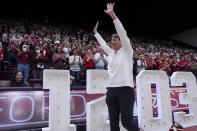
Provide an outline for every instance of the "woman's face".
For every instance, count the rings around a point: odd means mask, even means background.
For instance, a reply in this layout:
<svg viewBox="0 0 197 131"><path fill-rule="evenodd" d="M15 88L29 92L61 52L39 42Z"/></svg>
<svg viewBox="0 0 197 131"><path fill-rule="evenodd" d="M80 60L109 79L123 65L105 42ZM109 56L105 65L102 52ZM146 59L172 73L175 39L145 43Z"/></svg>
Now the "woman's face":
<svg viewBox="0 0 197 131"><path fill-rule="evenodd" d="M19 72L17 73L15 78L17 82L19 82L23 79L23 75L22 72Z"/></svg>
<svg viewBox="0 0 197 131"><path fill-rule="evenodd" d="M111 39L111 43L112 49L114 49L116 51L120 49L121 48L121 44L119 39L118 38L112 37Z"/></svg>
<svg viewBox="0 0 197 131"><path fill-rule="evenodd" d="M73 52L74 57L75 56L77 56L77 51L75 49Z"/></svg>
<svg viewBox="0 0 197 131"><path fill-rule="evenodd" d="M142 55L140 55L139 58L140 60L144 60L144 56Z"/></svg>

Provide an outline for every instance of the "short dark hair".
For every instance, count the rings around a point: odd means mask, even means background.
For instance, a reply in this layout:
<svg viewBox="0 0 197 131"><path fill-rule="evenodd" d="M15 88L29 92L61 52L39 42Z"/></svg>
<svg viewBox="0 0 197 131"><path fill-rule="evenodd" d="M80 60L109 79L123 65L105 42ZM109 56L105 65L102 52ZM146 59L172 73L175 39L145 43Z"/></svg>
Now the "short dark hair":
<svg viewBox="0 0 197 131"><path fill-rule="evenodd" d="M119 35L117 34L113 34L110 36L116 38L120 40Z"/></svg>

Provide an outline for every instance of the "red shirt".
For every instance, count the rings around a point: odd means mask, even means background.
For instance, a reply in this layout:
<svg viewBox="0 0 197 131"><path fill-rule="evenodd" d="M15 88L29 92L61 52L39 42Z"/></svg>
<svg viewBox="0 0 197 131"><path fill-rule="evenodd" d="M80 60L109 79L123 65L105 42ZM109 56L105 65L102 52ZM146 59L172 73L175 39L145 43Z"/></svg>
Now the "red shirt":
<svg viewBox="0 0 197 131"><path fill-rule="evenodd" d="M148 69L153 68L153 64L151 60L148 58L144 59L146 60L147 68Z"/></svg>
<svg viewBox="0 0 197 131"><path fill-rule="evenodd" d="M19 45L18 44L8 44L8 50L11 49L10 51L8 52L17 54L18 51L15 48L12 48L12 47L16 47L17 49L20 49ZM12 48L12 49L11 49Z"/></svg>
<svg viewBox="0 0 197 131"><path fill-rule="evenodd" d="M170 75L170 69L169 71L168 67L164 66L166 65L160 64L158 67L159 70L161 70L165 71L168 76ZM163 68L163 69L162 70L162 68Z"/></svg>
<svg viewBox="0 0 197 131"><path fill-rule="evenodd" d="M27 51L28 52L20 51L18 53L18 63L27 64L29 63L29 59L31 58L31 52Z"/></svg>
<svg viewBox="0 0 197 131"><path fill-rule="evenodd" d="M178 66L180 67L180 70L186 70L188 68L186 62L187 64L186 60L183 60L178 62Z"/></svg>
<svg viewBox="0 0 197 131"><path fill-rule="evenodd" d="M172 72L179 71L180 70L178 64L175 64L173 61L170 65Z"/></svg>
<svg viewBox="0 0 197 131"><path fill-rule="evenodd" d="M157 66L158 70L162 69L164 67L163 64L158 64Z"/></svg>
<svg viewBox="0 0 197 131"><path fill-rule="evenodd" d="M44 58L42 54L41 53L40 57L37 58L38 55L34 55L32 59L32 69L37 69L38 68L37 65L42 63L43 65L44 63Z"/></svg>
<svg viewBox="0 0 197 131"><path fill-rule="evenodd" d="M91 58L88 63L87 59L88 59L86 55L84 57L84 63L85 61L84 67L89 68L94 68L93 60Z"/></svg>
<svg viewBox="0 0 197 131"><path fill-rule="evenodd" d="M44 49L41 51L43 55L44 62L49 62L49 56L51 52L49 48L45 48L47 49ZM47 51L46 52L46 53L43 52Z"/></svg>
<svg viewBox="0 0 197 131"><path fill-rule="evenodd" d="M54 67L63 67L65 64L66 60L66 56L62 53L60 54L57 53L53 54L53 57Z"/></svg>
<svg viewBox="0 0 197 131"><path fill-rule="evenodd" d="M39 45L39 44L38 40L35 39L34 38L33 43L35 47Z"/></svg>

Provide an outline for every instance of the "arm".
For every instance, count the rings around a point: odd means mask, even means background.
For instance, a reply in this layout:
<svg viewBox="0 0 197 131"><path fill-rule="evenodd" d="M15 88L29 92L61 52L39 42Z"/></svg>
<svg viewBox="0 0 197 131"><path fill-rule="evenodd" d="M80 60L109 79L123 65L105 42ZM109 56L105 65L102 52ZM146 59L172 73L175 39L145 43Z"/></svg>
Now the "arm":
<svg viewBox="0 0 197 131"><path fill-rule="evenodd" d="M145 60L144 59L145 66L144 64L145 68L146 70L147 68L147 64Z"/></svg>
<svg viewBox="0 0 197 131"><path fill-rule="evenodd" d="M94 28L94 33L95 35L94 36L97 40L98 42L101 46L105 53L109 55L113 50L111 49L100 35L97 31L97 30L99 23L97 22L96 26Z"/></svg>
<svg viewBox="0 0 197 131"><path fill-rule="evenodd" d="M66 62L66 58L65 54L61 54L63 55L61 56L63 61Z"/></svg>
<svg viewBox="0 0 197 131"><path fill-rule="evenodd" d="M141 65L141 61L139 60L137 60L137 67L140 67Z"/></svg>
<svg viewBox="0 0 197 131"><path fill-rule="evenodd" d="M97 52L94 56L93 62L96 63L99 61Z"/></svg>
<svg viewBox="0 0 197 131"><path fill-rule="evenodd" d="M113 3L109 3L108 5L107 3L107 10L104 10L105 12L106 13L112 18L117 32L120 38L120 39L122 46L126 52L127 51L128 53L132 53L133 55L133 50L131 44L131 43L127 35L127 33L124 28L122 24L118 18L117 17L113 9L113 7L115 3L111 4Z"/></svg>
<svg viewBox="0 0 197 131"><path fill-rule="evenodd" d="M20 46L19 45L15 45L15 49L19 52L20 50Z"/></svg>
<svg viewBox="0 0 197 131"><path fill-rule="evenodd" d="M107 57L108 56L104 55L104 61L107 65L108 62Z"/></svg>
<svg viewBox="0 0 197 131"><path fill-rule="evenodd" d="M70 56L69 59L69 63L70 65L74 64L74 59L73 58L75 57Z"/></svg>
<svg viewBox="0 0 197 131"><path fill-rule="evenodd" d="M87 56L86 62L88 63L90 60L90 56Z"/></svg>
<svg viewBox="0 0 197 131"><path fill-rule="evenodd" d="M53 62L59 61L58 60L57 55L55 54L53 54Z"/></svg>
<svg viewBox="0 0 197 131"><path fill-rule="evenodd" d="M45 49L47 55L51 54L50 53L50 49Z"/></svg>
<svg viewBox="0 0 197 131"><path fill-rule="evenodd" d="M8 46L8 51L9 53L12 49L12 47L10 43Z"/></svg>
<svg viewBox="0 0 197 131"><path fill-rule="evenodd" d="M19 51L18 54L19 57L23 55L24 54L26 53L23 51Z"/></svg>
<svg viewBox="0 0 197 131"><path fill-rule="evenodd" d="M81 57L79 55L79 64L82 65L83 63Z"/></svg>
<svg viewBox="0 0 197 131"><path fill-rule="evenodd" d="M42 54L41 53L37 55L36 58L36 59L43 60L44 60L44 58Z"/></svg>
<svg viewBox="0 0 197 131"><path fill-rule="evenodd" d="M87 62L87 56L85 54L84 59L84 64L88 63Z"/></svg>

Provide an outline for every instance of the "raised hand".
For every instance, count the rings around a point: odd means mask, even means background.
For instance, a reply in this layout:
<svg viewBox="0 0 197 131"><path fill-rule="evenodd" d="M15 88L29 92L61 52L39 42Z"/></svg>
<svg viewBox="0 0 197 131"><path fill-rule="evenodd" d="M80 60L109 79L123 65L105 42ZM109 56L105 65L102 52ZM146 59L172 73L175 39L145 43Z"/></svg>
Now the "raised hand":
<svg viewBox="0 0 197 131"><path fill-rule="evenodd" d="M116 18L115 12L114 12L113 8L115 4L116 3L109 3L106 5L107 9L108 10L104 10L105 13L111 16L113 20Z"/></svg>
<svg viewBox="0 0 197 131"><path fill-rule="evenodd" d="M96 34L97 33L97 29L99 24L99 22L98 20L94 28L93 32Z"/></svg>
<svg viewBox="0 0 197 131"><path fill-rule="evenodd" d="M112 14L113 10L113 5L114 7L115 3L109 3L106 5L107 9L108 10L104 10L105 12L106 13L110 15L111 12Z"/></svg>

